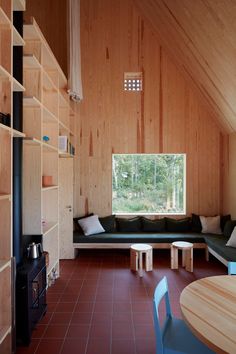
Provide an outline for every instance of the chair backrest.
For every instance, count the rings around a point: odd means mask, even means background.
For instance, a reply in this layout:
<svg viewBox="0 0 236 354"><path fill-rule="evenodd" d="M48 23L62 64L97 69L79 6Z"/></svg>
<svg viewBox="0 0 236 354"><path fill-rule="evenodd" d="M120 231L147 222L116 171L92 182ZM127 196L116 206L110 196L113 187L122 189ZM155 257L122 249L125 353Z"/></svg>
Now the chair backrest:
<svg viewBox="0 0 236 354"><path fill-rule="evenodd" d="M236 262L228 262L228 274L231 275L236 275Z"/></svg>
<svg viewBox="0 0 236 354"><path fill-rule="evenodd" d="M162 335L163 331L160 324L159 313L159 305L164 296L165 300L166 317L165 324L169 318L172 318L172 314L171 310L169 297L167 280L166 277L162 277L164 278L160 281L156 287L154 294L153 302L154 312L154 323L155 327L156 343L156 353L159 354L163 354L163 346ZM163 328L163 330L165 326L164 324Z"/></svg>

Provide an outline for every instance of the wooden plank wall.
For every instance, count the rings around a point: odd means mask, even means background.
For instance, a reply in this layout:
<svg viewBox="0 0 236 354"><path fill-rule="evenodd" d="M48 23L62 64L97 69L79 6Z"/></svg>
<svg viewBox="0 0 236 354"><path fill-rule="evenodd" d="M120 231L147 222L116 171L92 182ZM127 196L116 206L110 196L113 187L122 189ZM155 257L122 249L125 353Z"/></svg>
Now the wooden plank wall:
<svg viewBox="0 0 236 354"><path fill-rule="evenodd" d="M236 174L236 133L232 133L234 134L230 134L229 139L229 183L225 185L228 187L226 191L227 205L227 210L229 210L233 219L236 219L236 187L235 189Z"/></svg>
<svg viewBox="0 0 236 354"><path fill-rule="evenodd" d="M90 212L106 215L111 213L111 201L112 197L111 178L112 169L111 162L112 153L162 153L187 153L187 214L193 212L208 215L213 215L223 211L223 176L221 168L223 161L223 148L224 134L216 123L216 119L207 109L194 90L185 80L149 26L144 20L131 0L81 0L81 44L84 99L79 106L80 121L77 125L78 141L77 151L79 152L75 172L76 191L75 196L75 214L80 215ZM123 92L123 75L125 71L144 71L144 88L143 93Z"/></svg>
<svg viewBox="0 0 236 354"><path fill-rule="evenodd" d="M209 111L193 84L187 81L168 53L162 46L163 41L159 39L137 9L132 0L81 0L81 41L84 100L78 105L77 134L77 149L78 157L75 161L75 178L74 215L82 215L88 211L104 215L111 214L111 159L112 153L130 153L187 152L187 215L192 212L209 215L213 215L228 210L227 205L223 203L224 195L228 195L228 137L217 124L212 110ZM65 12L66 0L43 0L39 2L32 0L27 0L27 8L26 17L34 15L64 71L67 69L66 42L66 23ZM123 92L123 75L125 71L144 71L144 91L140 93ZM52 11L55 16L48 16Z"/></svg>

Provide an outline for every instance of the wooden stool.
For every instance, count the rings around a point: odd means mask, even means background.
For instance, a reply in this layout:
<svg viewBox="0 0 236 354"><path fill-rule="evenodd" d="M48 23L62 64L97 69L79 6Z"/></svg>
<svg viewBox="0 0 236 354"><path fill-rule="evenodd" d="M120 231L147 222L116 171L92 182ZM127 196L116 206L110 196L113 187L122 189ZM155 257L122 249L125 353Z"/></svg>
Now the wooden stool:
<svg viewBox="0 0 236 354"><path fill-rule="evenodd" d="M178 250L181 249L182 251L182 266L185 267L186 270L190 272L193 272L193 244L189 242L181 241L176 241L171 244L171 269L178 269Z"/></svg>
<svg viewBox="0 0 236 354"><path fill-rule="evenodd" d="M151 246L147 244L133 244L135 245L131 245L130 252L130 266L131 270L138 271L141 278L143 275L143 256L141 255L145 254L145 270L148 271L152 271L153 267L152 262L152 246Z"/></svg>

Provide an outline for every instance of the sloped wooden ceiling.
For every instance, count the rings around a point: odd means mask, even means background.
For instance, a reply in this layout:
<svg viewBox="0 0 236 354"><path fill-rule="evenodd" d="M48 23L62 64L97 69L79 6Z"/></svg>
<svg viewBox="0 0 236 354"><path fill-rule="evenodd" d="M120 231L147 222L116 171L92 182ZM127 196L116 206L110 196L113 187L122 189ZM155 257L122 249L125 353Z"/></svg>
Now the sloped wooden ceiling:
<svg viewBox="0 0 236 354"><path fill-rule="evenodd" d="M185 73L193 82L198 88L204 98L215 112L221 122L229 133L236 131L236 0L230 0L134 0L134 1L143 15L151 24L165 47L171 54Z"/></svg>

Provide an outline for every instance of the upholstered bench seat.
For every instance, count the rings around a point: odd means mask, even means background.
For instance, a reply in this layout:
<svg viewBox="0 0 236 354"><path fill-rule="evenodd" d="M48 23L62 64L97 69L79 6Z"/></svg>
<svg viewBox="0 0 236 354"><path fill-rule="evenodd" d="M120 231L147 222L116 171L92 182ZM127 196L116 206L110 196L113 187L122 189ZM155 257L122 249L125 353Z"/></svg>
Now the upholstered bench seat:
<svg viewBox="0 0 236 354"><path fill-rule="evenodd" d="M76 228L73 235L73 245L74 249L93 249L98 248L103 249L128 249L133 243L146 243L157 249L170 249L172 243L176 241L184 241L193 243L193 248L205 249L206 253L206 257L208 260L208 251L224 264L228 267L229 274L236 274L236 248L225 246L236 224L236 220L231 220L229 215L221 218L226 223L221 225L222 234L205 234L201 233L201 225L199 217L193 214L192 219L188 218L177 220L166 218L160 220L152 221L142 218L142 223L137 217L129 220L116 218L116 228L115 225L115 215L98 219L103 223L103 228L107 231L104 233L94 234L86 236ZM74 218L75 226L80 218ZM154 226L156 231L152 231ZM121 230L122 228L127 230Z"/></svg>
<svg viewBox="0 0 236 354"><path fill-rule="evenodd" d="M232 247L226 246L227 240L228 242L228 238L222 235L206 235L205 237L205 241L208 247L210 252L212 251L215 252L226 261L229 262L236 262L236 249Z"/></svg>
<svg viewBox="0 0 236 354"><path fill-rule="evenodd" d="M105 233L86 236L80 233L75 231L74 233L73 240L74 245L79 243L81 247L83 243L84 244L91 244L98 243L102 244L107 243L115 243L113 244L121 243L121 244L125 243L129 244L138 243L155 243L159 244L164 243L168 243L170 244L175 241L183 241L195 243L205 243L204 235L196 233L181 233L183 234L177 233L143 233L145 232L135 233L130 232L128 233L119 232L113 233Z"/></svg>

